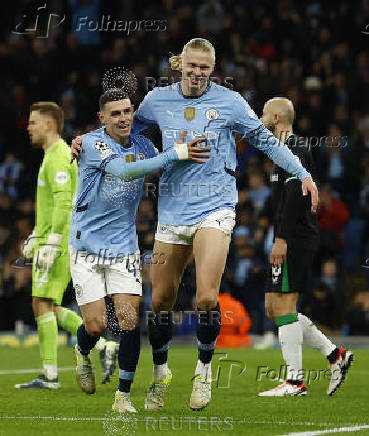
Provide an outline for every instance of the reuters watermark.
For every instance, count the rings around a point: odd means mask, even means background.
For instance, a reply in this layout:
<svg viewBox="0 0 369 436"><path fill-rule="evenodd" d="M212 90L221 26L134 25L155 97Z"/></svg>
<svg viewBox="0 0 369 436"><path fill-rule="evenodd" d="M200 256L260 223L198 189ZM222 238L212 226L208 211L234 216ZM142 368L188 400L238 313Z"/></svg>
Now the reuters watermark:
<svg viewBox="0 0 369 436"><path fill-rule="evenodd" d="M123 414L119 416L112 412L108 412L103 421L103 430L106 435L125 435L134 436L137 431L151 433L167 432L172 435L178 432L185 432L190 435L193 432L207 432L216 433L233 432L234 428L238 423L232 416L221 417L215 416L203 416L199 417L191 416L145 416L142 420L128 414Z"/></svg>
<svg viewBox="0 0 369 436"><path fill-rule="evenodd" d="M216 432L233 431L233 417L227 417L222 418L218 417L204 417L182 416L177 417L173 416L163 416L159 417L147 416L144 420L144 425L145 431L151 432L172 431L170 432L181 431L199 431Z"/></svg>

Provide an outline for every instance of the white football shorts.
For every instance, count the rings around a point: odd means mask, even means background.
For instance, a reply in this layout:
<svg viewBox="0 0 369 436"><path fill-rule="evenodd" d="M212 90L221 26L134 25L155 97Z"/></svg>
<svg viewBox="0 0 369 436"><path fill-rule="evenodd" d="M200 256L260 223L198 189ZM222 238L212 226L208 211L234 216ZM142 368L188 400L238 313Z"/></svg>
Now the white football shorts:
<svg viewBox="0 0 369 436"><path fill-rule="evenodd" d="M231 236L235 223L235 211L228 209L224 209L211 213L202 221L193 225L187 226L174 226L163 224L158 222L157 230L155 235L155 239L162 242L171 244L192 245L194 236L197 231L202 228L210 228L219 229L228 236Z"/></svg>
<svg viewBox="0 0 369 436"><path fill-rule="evenodd" d="M133 294L142 295L142 280L141 273L140 252L111 259L102 259L97 255L78 250L74 247L70 245L70 264L71 274L77 302L79 306L96 301L108 295L117 294Z"/></svg>

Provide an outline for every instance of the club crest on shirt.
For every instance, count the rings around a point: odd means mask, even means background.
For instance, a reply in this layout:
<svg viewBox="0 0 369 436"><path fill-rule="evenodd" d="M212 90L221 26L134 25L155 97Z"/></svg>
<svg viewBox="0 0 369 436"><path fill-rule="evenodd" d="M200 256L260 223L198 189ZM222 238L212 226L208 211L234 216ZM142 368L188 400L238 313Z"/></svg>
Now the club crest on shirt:
<svg viewBox="0 0 369 436"><path fill-rule="evenodd" d="M75 292L77 297L81 297L83 293L83 289L81 285L77 284L74 285Z"/></svg>
<svg viewBox="0 0 369 436"><path fill-rule="evenodd" d="M114 153L113 152L104 141L99 141L95 143L95 146L96 150L100 152L102 160L103 159L104 159L110 155Z"/></svg>
<svg viewBox="0 0 369 436"><path fill-rule="evenodd" d="M219 113L216 109L212 108L210 109L208 109L205 113L206 118L209 120L215 120L219 118Z"/></svg>
<svg viewBox="0 0 369 436"><path fill-rule="evenodd" d="M138 156L140 160L144 160L145 159L145 155L144 154L140 152L138 155Z"/></svg>
<svg viewBox="0 0 369 436"><path fill-rule="evenodd" d="M272 266L272 280L273 284L276 284L278 281L278 279L282 271L281 265L276 265L278 266Z"/></svg>
<svg viewBox="0 0 369 436"><path fill-rule="evenodd" d="M130 153L131 154L127 154L126 153L125 158L126 163L135 162L135 158L134 154Z"/></svg>
<svg viewBox="0 0 369 436"><path fill-rule="evenodd" d="M270 182L278 182L279 176L277 173L272 174L274 173L272 173L270 176Z"/></svg>
<svg viewBox="0 0 369 436"><path fill-rule="evenodd" d="M192 121L195 117L196 114L195 107L186 107L184 111L184 118L188 121Z"/></svg>

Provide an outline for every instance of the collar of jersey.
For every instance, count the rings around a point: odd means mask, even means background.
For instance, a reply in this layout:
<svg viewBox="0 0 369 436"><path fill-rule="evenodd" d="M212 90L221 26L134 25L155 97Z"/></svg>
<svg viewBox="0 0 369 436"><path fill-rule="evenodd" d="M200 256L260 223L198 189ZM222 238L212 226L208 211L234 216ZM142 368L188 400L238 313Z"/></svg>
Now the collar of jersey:
<svg viewBox="0 0 369 436"><path fill-rule="evenodd" d="M130 151L130 150L134 149L135 144L132 135L130 135L130 143L131 143L130 147L125 147L118 143L106 132L106 128L104 128L104 135L106 135L107 136L117 144L120 145L121 149L126 151Z"/></svg>
<svg viewBox="0 0 369 436"><path fill-rule="evenodd" d="M45 154L49 152L52 149L59 143L64 140L61 138L58 139L58 140L51 144L45 152Z"/></svg>
<svg viewBox="0 0 369 436"><path fill-rule="evenodd" d="M197 99L202 97L203 96L210 90L212 83L213 82L209 81L208 85L205 90L201 95L197 96L185 96L182 91L181 82L181 81L177 83L177 87L178 91L183 98L188 99Z"/></svg>

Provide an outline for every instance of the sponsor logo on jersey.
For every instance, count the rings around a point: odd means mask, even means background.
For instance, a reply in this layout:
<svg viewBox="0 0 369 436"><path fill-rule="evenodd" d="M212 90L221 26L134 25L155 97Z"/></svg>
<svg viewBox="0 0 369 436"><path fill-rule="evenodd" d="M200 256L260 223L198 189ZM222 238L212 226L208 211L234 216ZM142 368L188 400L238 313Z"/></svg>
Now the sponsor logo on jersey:
<svg viewBox="0 0 369 436"><path fill-rule="evenodd" d="M55 176L55 182L60 185L63 185L67 183L69 179L68 176L67 172L63 171L58 171Z"/></svg>
<svg viewBox="0 0 369 436"><path fill-rule="evenodd" d="M184 111L184 118L188 121L192 121L195 117L196 114L195 107L186 107Z"/></svg>
<svg viewBox="0 0 369 436"><path fill-rule="evenodd" d="M273 284L276 284L278 281L280 275L282 271L282 269L281 265L276 265L278 266L272 266L272 280Z"/></svg>
<svg viewBox="0 0 369 436"><path fill-rule="evenodd" d="M278 182L279 176L278 174L271 174L270 177L270 182Z"/></svg>
<svg viewBox="0 0 369 436"><path fill-rule="evenodd" d="M208 109L205 113L206 118L209 120L215 120L219 118L219 113L216 109L212 108L210 109Z"/></svg>
<svg viewBox="0 0 369 436"><path fill-rule="evenodd" d="M109 155L113 154L113 152L104 141L99 141L95 143L95 149L100 152L102 160L108 157Z"/></svg>
<svg viewBox="0 0 369 436"><path fill-rule="evenodd" d="M174 117L174 113L172 111L168 110L166 110L166 112L172 119Z"/></svg>

